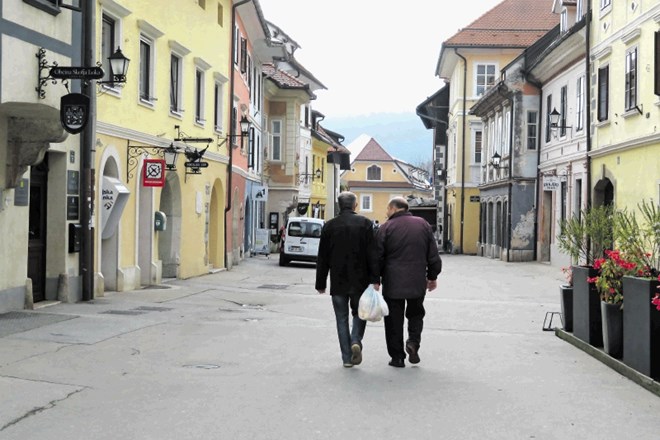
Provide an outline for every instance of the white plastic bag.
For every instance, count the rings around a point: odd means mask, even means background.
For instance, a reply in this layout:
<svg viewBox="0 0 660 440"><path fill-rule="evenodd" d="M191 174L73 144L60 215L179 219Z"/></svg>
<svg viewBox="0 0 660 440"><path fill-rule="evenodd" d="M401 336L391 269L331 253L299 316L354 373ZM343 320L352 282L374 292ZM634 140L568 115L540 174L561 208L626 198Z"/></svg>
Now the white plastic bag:
<svg viewBox="0 0 660 440"><path fill-rule="evenodd" d="M372 284L370 284L361 295L358 306L358 315L360 319L372 322L380 321L385 316L389 315L389 309L380 291L375 290Z"/></svg>

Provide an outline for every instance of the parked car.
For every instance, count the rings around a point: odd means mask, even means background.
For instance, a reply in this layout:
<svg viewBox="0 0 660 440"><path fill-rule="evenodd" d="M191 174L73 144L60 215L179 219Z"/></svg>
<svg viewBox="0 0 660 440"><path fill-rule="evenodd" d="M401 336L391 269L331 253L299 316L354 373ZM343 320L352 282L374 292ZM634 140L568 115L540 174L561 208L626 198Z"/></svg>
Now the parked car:
<svg viewBox="0 0 660 440"><path fill-rule="evenodd" d="M279 266L287 266L292 261L303 261L316 263L317 259L322 228L324 224L324 220L316 218L302 217L290 217L285 228L280 249Z"/></svg>

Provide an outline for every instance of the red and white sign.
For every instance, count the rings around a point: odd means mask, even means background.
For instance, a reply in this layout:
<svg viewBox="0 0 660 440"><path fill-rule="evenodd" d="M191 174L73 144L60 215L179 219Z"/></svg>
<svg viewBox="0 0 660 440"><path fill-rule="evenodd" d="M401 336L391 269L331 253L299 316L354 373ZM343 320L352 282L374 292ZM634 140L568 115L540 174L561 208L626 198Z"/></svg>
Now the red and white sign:
<svg viewBox="0 0 660 440"><path fill-rule="evenodd" d="M165 172L166 164L164 159L145 159L143 164L142 181L142 185L146 187L163 187L165 182Z"/></svg>

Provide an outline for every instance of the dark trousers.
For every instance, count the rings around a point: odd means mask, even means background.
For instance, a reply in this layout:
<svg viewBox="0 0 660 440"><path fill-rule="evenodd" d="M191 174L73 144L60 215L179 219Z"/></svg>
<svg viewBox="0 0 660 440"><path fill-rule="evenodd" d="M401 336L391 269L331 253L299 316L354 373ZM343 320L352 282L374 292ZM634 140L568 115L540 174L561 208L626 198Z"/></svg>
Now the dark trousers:
<svg viewBox="0 0 660 440"><path fill-rule="evenodd" d="M406 355L404 348L404 316L408 321L408 340L419 347L421 340L421 335L423 327L423 319L425 315L425 310L423 305L424 297L409 299L393 299L385 297L389 310L389 315L384 318L384 323L386 342L388 352L391 358L398 359L405 359Z"/></svg>

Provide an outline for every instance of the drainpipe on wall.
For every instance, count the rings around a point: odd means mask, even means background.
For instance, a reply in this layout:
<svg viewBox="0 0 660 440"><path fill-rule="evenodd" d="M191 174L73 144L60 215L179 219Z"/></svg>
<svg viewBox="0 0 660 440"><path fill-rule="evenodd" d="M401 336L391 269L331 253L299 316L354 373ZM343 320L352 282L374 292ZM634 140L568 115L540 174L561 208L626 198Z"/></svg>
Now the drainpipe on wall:
<svg viewBox="0 0 660 440"><path fill-rule="evenodd" d="M94 299L94 230L93 224L94 212L94 200L95 196L94 189L95 181L94 158L96 115L96 98L95 81L82 81L81 92L89 97L89 110L88 121L82 133L80 146L81 150L82 188L81 214L80 218L82 229L82 243L79 264L81 279L82 301L88 301ZM83 66L95 66L94 48L95 34L95 0L84 0L83 5L83 25L82 60Z"/></svg>
<svg viewBox="0 0 660 440"><path fill-rule="evenodd" d="M535 191L536 191L535 197L536 209L536 213L534 223L534 232L533 236L534 242L534 260L538 261L538 235L539 237L538 229L539 225L538 220L539 216L540 196L541 174L539 169L541 154L541 138L543 134L539 131L537 138L537 179ZM543 91L542 84L531 76L530 74L525 74L526 81L535 86L539 91L539 127L541 122L543 119Z"/></svg>
<svg viewBox="0 0 660 440"><path fill-rule="evenodd" d="M456 48L454 48L455 54L463 60L464 67L463 70L463 88L462 131L462 144L461 175L461 200L460 223L460 253L464 255L464 248L463 244L464 240L464 227L465 205L465 144L466 122L467 113L466 112L467 66L467 61L465 57L460 54Z"/></svg>
<svg viewBox="0 0 660 440"><path fill-rule="evenodd" d="M511 218L512 208L512 187L514 179L513 172L514 152L513 141L515 106L515 97L512 97L511 102L511 113L509 133L512 133L509 137L509 162L508 166L509 170L508 184L507 225L507 254L506 261L510 263L510 254L512 239L512 222Z"/></svg>
<svg viewBox="0 0 660 440"><path fill-rule="evenodd" d="M233 148L233 140L235 136L235 124L233 108L233 103L234 87L235 81L234 76L235 70L234 65L234 61L236 53L236 35L235 31L236 21L236 8L253 0L243 0L233 5L232 9L231 32L230 78L229 104L230 118L229 131L228 138L226 143L228 151L227 182L227 201L225 206L223 219L224 241L224 256L225 268L229 269L227 253L227 215L231 209L232 201Z"/></svg>
<svg viewBox="0 0 660 440"><path fill-rule="evenodd" d="M591 206L592 199L591 166L591 158L590 153L592 144L591 131L591 96L590 73L591 66L590 59L590 29L592 13L592 8L588 6L586 19L585 40L586 49L585 52L585 65L586 89L585 93L586 105L586 125L587 129L586 134L586 174L587 194L586 207L588 210ZM588 235L587 237L587 255L590 255L591 247L591 241ZM587 265L593 262L587 261Z"/></svg>

